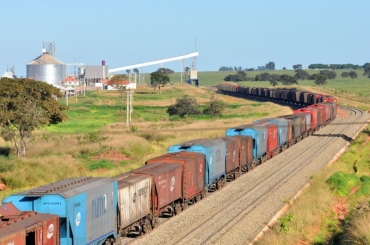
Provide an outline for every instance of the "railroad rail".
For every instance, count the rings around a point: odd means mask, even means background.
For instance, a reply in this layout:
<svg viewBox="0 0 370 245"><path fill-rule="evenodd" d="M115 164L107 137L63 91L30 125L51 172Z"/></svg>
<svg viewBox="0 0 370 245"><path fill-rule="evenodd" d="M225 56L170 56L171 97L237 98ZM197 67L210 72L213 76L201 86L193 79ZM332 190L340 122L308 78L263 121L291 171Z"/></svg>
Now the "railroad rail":
<svg viewBox="0 0 370 245"><path fill-rule="evenodd" d="M227 244L243 244L251 242L254 238L284 205L284 200L289 200L307 183L312 175L323 169L336 153L345 146L360 129L369 119L369 114L353 108L343 107L351 116L343 120L336 118L332 123L296 145L233 182L229 183L225 188L209 196L201 202L189 208L181 214L166 221L158 228L150 233L132 242L132 244L145 244L149 242L153 244ZM307 145L311 147L307 150Z"/></svg>

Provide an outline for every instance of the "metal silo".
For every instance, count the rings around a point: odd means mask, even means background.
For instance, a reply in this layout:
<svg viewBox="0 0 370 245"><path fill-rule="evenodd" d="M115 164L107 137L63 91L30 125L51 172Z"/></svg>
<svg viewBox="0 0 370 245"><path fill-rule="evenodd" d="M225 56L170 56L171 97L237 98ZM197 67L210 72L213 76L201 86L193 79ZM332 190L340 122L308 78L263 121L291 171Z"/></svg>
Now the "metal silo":
<svg viewBox="0 0 370 245"><path fill-rule="evenodd" d="M61 80L65 79L67 75L67 65L58 60L52 56L43 49L43 54L27 64L27 78L31 78L35 80L42 81L46 82L53 85L61 85Z"/></svg>

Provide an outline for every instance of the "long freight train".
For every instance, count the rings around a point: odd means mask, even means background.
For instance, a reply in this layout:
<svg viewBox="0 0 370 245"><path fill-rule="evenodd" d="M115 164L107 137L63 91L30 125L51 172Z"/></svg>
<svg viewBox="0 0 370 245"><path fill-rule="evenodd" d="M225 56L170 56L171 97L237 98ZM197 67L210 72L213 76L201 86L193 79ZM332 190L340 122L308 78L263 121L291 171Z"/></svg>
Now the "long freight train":
<svg viewBox="0 0 370 245"><path fill-rule="evenodd" d="M176 215L189 206L201 200L208 194L221 188L229 181L233 180L300 141L334 120L337 109L336 98L325 95L289 90L243 87L225 83L218 86L219 91L226 93L235 93L265 99L275 100L300 104L306 107L294 111L292 115L257 120L252 124L245 124L227 129L224 137L209 139L197 139L170 146L167 154L148 160L143 167L111 178L98 178L86 177L66 179L12 195L3 200L4 208L11 203L20 211L16 214L22 216L22 212L35 214L51 215L51 217L39 215L41 222L53 221L53 236L50 236L50 225L32 225L39 228L39 234L34 230L31 236L27 236L30 229L29 222L22 223L8 222L7 214L3 214L0 226L0 244L26 244L32 244L40 244L41 238L44 244L119 244L120 236L138 235L146 233L159 225L159 217Z"/></svg>

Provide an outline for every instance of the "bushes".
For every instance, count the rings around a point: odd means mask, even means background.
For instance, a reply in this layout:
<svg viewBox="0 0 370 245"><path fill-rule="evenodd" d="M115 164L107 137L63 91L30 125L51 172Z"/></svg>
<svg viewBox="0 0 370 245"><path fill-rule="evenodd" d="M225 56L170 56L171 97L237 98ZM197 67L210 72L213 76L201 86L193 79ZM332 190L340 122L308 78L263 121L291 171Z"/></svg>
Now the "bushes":
<svg viewBox="0 0 370 245"><path fill-rule="evenodd" d="M330 188L335 191L334 192L340 196L345 196L349 195L352 188L356 186L361 184L361 181L359 177L354 174L348 174L341 172L336 172L325 182L330 185Z"/></svg>
<svg viewBox="0 0 370 245"><path fill-rule="evenodd" d="M14 162L13 164L12 160L7 157L0 156L0 173L6 172L8 171L12 171L14 168Z"/></svg>
<svg viewBox="0 0 370 245"><path fill-rule="evenodd" d="M88 164L86 168L90 171L96 170L99 169L112 169L118 167L112 162L104 159L99 161L94 161Z"/></svg>

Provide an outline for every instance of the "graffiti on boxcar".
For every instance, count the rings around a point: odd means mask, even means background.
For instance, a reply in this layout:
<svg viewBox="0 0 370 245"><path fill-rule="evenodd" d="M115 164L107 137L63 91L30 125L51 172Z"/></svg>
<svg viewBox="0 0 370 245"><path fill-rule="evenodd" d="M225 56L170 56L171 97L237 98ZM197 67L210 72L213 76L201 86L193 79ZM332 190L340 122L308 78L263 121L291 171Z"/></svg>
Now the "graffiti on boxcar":
<svg viewBox="0 0 370 245"><path fill-rule="evenodd" d="M79 211L76 216L75 222L76 226L79 226L81 219L81 214Z"/></svg>
<svg viewBox="0 0 370 245"><path fill-rule="evenodd" d="M175 178L176 177L172 176L171 181L170 191L172 192L174 190L175 184Z"/></svg>
<svg viewBox="0 0 370 245"><path fill-rule="evenodd" d="M54 231L54 224L50 224L47 230L47 239L48 239L52 238Z"/></svg>
<svg viewBox="0 0 370 245"><path fill-rule="evenodd" d="M93 200L92 201L92 218L93 220L98 218L103 215L106 214L107 204L107 199L105 194L103 195L98 197Z"/></svg>

